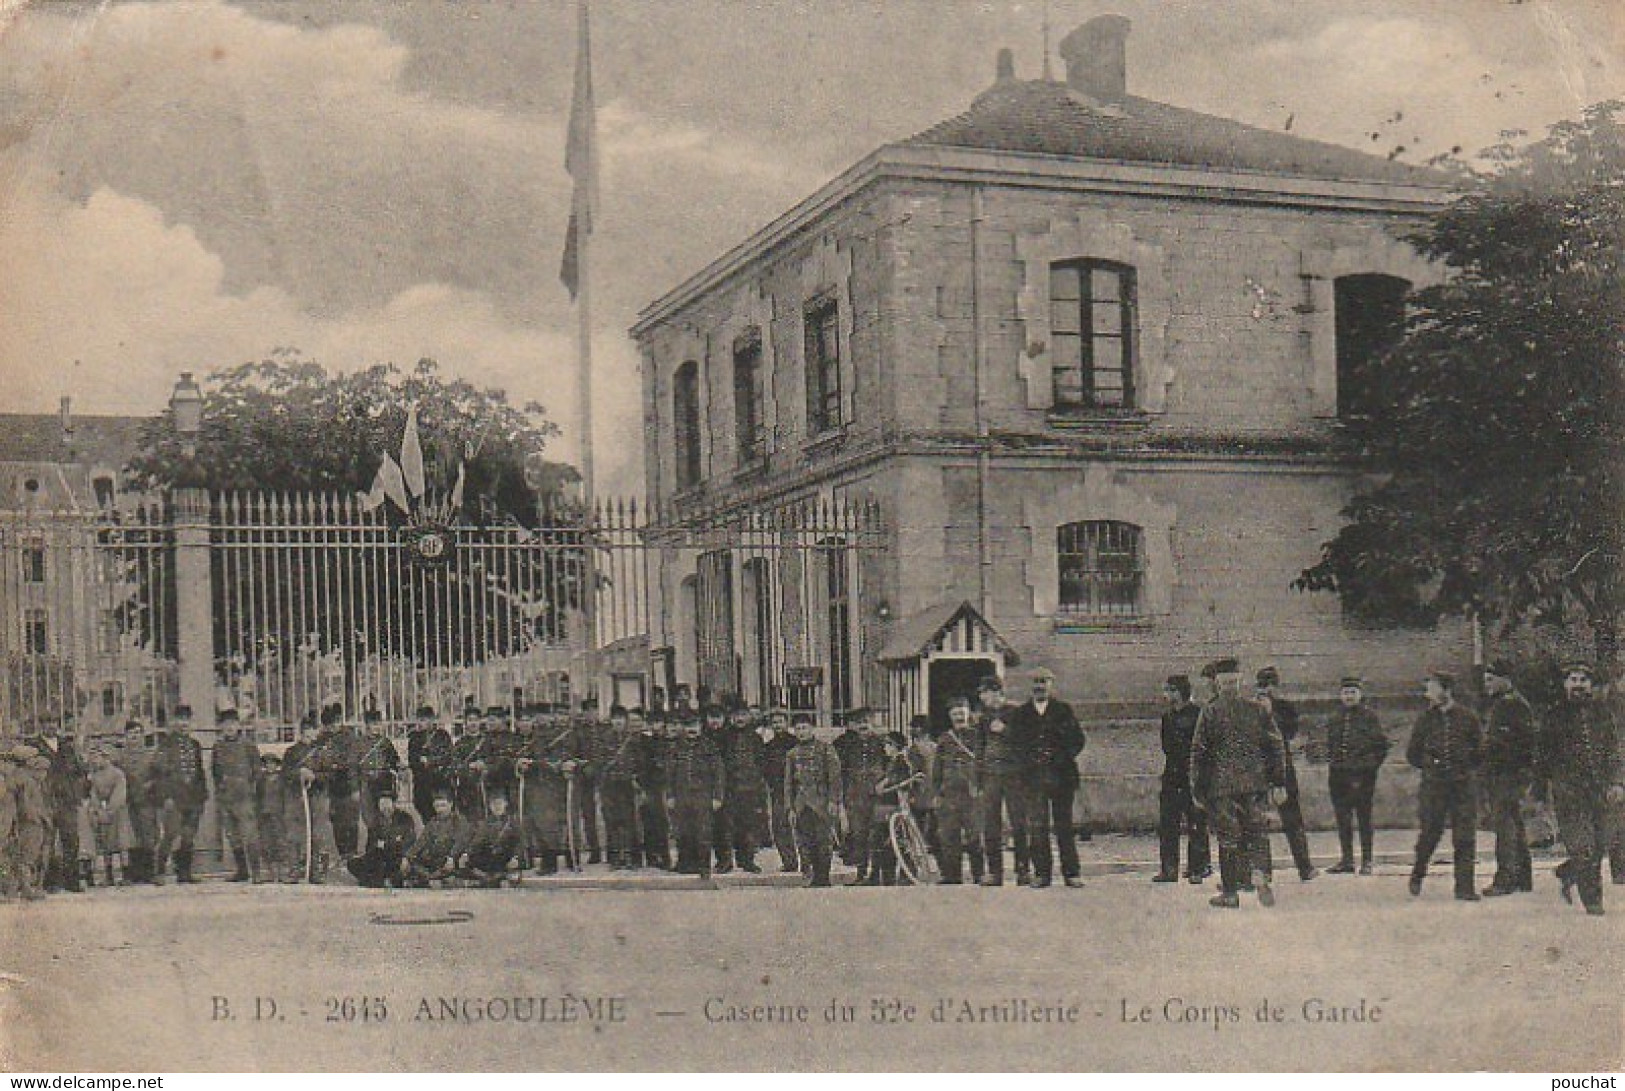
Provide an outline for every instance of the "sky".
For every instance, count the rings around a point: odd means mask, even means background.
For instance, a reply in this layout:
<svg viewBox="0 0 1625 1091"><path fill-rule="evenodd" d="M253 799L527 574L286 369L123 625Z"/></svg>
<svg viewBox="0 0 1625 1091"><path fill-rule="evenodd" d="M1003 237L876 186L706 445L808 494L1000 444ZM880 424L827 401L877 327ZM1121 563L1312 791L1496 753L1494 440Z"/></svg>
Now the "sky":
<svg viewBox="0 0 1625 1091"><path fill-rule="evenodd" d="M336 371L434 356L448 373L543 404L563 429L550 457L575 454L575 314L557 273L571 196L563 149L575 59L574 4L561 0L157 0L138 3L0 2L0 411L53 411L64 394L84 413L148 413L161 407L181 370L205 373L292 346ZM996 48L1011 46L1023 79L1041 70L1045 0L592 0L602 182L594 258L595 443L601 492L640 489L638 357L625 331L641 308L875 148L959 112L993 80ZM1625 96L1625 4L1597 0L1048 0L1053 39L1106 10L1132 18L1127 77L1132 93L1302 135L1420 160L1439 151L1485 148L1509 129L1534 134L1600 100Z"/></svg>

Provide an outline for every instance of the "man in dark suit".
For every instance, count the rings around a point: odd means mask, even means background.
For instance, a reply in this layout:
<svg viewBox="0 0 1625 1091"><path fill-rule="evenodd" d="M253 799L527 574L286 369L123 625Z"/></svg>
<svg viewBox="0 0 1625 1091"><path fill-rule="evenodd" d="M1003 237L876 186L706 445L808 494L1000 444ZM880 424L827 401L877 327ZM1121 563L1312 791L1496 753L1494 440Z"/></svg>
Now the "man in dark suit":
<svg viewBox="0 0 1625 1091"><path fill-rule="evenodd" d="M59 734L57 723L47 721L39 734L24 741L35 748L48 760L49 766L45 779L45 791L54 827L45 880L47 890L84 891L79 861L80 847L78 816L82 804L89 794L88 767L78 752L73 734Z"/></svg>
<svg viewBox="0 0 1625 1091"><path fill-rule="evenodd" d="M1085 746L1085 736L1070 705L1052 697L1054 674L1045 667L1032 674L1032 698L1010 715L1009 726L1012 739L1022 757L1024 793L1027 801L1028 849L1033 871L1032 887L1039 890L1052 884L1054 858L1050 846L1050 829L1054 827L1064 882L1070 887L1082 886L1074 832L1073 805L1079 782L1076 758Z"/></svg>
<svg viewBox="0 0 1625 1091"><path fill-rule="evenodd" d="M1161 867L1153 882L1174 883L1179 879L1180 842L1182 833L1188 828L1187 877L1192 884L1199 884L1211 873L1209 836L1206 814L1195 806L1191 793L1189 773L1191 743L1201 709L1191 701L1191 684L1187 675L1172 675L1164 683L1163 696L1168 707L1161 719L1161 744L1165 759L1159 798L1159 843Z"/></svg>

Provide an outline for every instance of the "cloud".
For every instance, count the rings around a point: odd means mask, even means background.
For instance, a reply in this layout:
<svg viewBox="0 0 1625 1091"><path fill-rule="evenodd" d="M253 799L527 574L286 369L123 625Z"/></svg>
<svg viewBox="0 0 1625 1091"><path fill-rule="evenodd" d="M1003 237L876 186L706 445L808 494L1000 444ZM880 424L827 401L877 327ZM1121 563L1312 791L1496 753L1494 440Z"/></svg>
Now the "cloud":
<svg viewBox="0 0 1625 1091"><path fill-rule="evenodd" d="M111 190L98 190L82 206L31 182L14 191L0 225L0 313L0 371L7 410L49 411L65 393L85 412L145 412L160 409L180 370L202 371L262 358L275 347L295 347L334 370L353 370L382 361L407 365L431 355L459 378L507 390L516 401L539 400L565 431L554 457L574 455L575 348L569 335L515 323L483 293L437 282L411 286L380 304L332 317L312 316L287 292L270 286L235 295L225 285L224 264L188 226L169 223L152 204ZM599 344L602 359L596 371L598 449L612 453L640 420L635 359L622 338ZM607 458L605 489L631 489L637 484L637 459Z"/></svg>

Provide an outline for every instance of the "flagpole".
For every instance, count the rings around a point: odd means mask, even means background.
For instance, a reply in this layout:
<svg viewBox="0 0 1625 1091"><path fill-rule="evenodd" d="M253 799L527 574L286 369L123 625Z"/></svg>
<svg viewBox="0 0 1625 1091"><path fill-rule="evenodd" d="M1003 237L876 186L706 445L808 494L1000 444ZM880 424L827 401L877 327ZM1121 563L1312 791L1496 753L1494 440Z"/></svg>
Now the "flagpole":
<svg viewBox="0 0 1625 1091"><path fill-rule="evenodd" d="M592 92L589 0L577 0L578 50L576 80L572 98L569 166L575 182L572 210L575 230L575 291L577 310L577 328L579 468L583 506L582 610L585 645L586 696L596 697L598 630L596 557L594 543L597 518L593 418L591 271L591 238L594 232L597 200L597 163L595 109Z"/></svg>

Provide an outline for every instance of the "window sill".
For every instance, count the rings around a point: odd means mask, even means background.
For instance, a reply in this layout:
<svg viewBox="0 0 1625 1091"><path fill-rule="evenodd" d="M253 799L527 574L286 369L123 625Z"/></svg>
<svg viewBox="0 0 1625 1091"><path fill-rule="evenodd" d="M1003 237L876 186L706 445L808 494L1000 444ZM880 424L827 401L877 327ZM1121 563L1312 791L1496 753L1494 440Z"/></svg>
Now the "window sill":
<svg viewBox="0 0 1625 1091"><path fill-rule="evenodd" d="M1151 420L1151 415L1142 410L1132 409L1115 410L1107 409L1080 409L1052 409L1048 411L1047 419L1050 426L1060 429L1081 429L1101 427L1122 428L1147 427Z"/></svg>
<svg viewBox="0 0 1625 1091"><path fill-rule="evenodd" d="M1053 631L1058 634L1081 634L1149 631L1154 625L1154 620L1151 616L1141 614L1137 615L1056 615L1052 617Z"/></svg>
<svg viewBox="0 0 1625 1091"><path fill-rule="evenodd" d="M810 437L804 445L804 451L806 455L815 457L837 449L844 443L847 435L845 424L820 432Z"/></svg>

